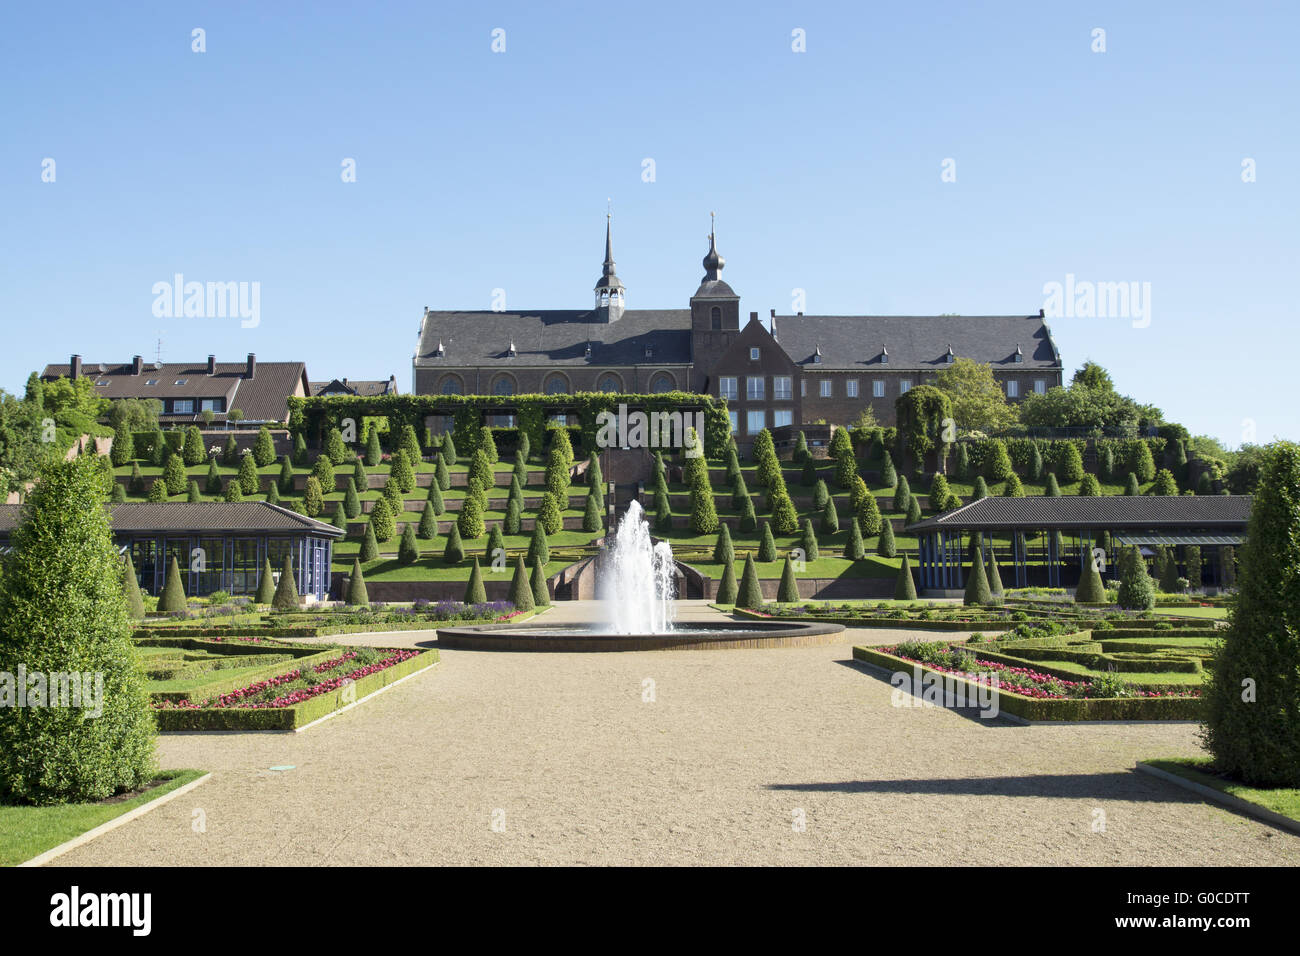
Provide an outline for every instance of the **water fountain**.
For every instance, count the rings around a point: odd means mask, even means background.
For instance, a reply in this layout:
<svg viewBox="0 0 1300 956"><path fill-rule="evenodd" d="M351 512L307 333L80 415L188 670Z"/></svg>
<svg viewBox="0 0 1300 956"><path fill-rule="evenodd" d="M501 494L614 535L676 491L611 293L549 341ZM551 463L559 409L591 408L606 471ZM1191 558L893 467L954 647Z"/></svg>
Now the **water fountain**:
<svg viewBox="0 0 1300 956"><path fill-rule="evenodd" d="M596 595L605 615L603 625L563 624L547 626L545 617L520 623L438 628L439 647L492 650L561 651L613 651L667 649L741 648L809 645L834 642L844 627L835 624L782 621L722 621L714 623L675 623L678 570L671 546L665 541L654 542L641 505L635 500L629 504L615 530L606 539L596 567Z"/></svg>
<svg viewBox="0 0 1300 956"><path fill-rule="evenodd" d="M671 634L675 615L676 569L671 547L665 540L654 544L641 504L633 500L625 512L598 568L597 575L597 598L606 604L608 629L611 634Z"/></svg>

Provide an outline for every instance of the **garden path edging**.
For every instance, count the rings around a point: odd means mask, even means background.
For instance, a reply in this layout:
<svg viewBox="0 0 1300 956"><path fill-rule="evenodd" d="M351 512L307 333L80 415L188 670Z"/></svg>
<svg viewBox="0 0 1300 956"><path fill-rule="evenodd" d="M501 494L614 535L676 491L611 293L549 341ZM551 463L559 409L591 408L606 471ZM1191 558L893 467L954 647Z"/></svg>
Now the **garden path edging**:
<svg viewBox="0 0 1300 956"><path fill-rule="evenodd" d="M1135 768L1140 773L1144 773L1174 784L1224 807L1293 833L1300 834L1300 822L1259 805L1206 785L1180 776L1142 761L1138 761Z"/></svg>

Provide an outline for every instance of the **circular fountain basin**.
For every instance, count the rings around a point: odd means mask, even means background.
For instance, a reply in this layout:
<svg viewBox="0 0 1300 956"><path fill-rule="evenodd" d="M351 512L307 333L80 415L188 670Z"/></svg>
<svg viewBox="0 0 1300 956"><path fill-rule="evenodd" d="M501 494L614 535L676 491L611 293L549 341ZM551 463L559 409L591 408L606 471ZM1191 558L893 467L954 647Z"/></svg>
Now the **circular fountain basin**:
<svg viewBox="0 0 1300 956"><path fill-rule="evenodd" d="M676 624L672 632L659 634L616 634L586 625L539 627L504 624L442 628L437 629L439 648L510 651L597 652L661 650L746 649L813 646L840 642L844 627L836 624L788 622L722 622L702 624Z"/></svg>

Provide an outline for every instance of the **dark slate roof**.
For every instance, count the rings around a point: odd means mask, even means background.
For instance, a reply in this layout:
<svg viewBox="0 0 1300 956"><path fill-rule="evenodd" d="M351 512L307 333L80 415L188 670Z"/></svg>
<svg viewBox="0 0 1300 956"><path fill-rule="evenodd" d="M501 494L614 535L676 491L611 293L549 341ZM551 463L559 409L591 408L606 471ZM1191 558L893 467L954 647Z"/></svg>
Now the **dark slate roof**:
<svg viewBox="0 0 1300 956"><path fill-rule="evenodd" d="M672 310L627 310L615 323L597 320L593 311L546 310L506 312L484 311L431 311L424 317L420 343L415 359L416 367L434 367L587 366L682 365L691 363L690 310ZM435 355L440 342L446 347L445 356ZM593 345L590 360L585 353L588 341ZM652 358L645 357L645 346L652 347ZM517 352L513 357L507 353L512 342Z"/></svg>
<svg viewBox="0 0 1300 956"><path fill-rule="evenodd" d="M200 532L308 532L338 538L344 536L341 530L283 507L265 502L245 501L236 502L132 502L107 505L113 532ZM22 505L0 505L0 533L8 533L18 526Z"/></svg>
<svg viewBox="0 0 1300 956"><path fill-rule="evenodd" d="M208 376L206 361L195 363L162 363L156 369L153 363L144 363L142 374L134 375L132 363L105 363L105 370L100 372L100 363L83 362L81 376L97 383L103 380L107 385L95 387L96 394L108 399L153 398L161 400L177 398L225 398L227 409L240 409L246 422L286 422L288 416L287 397L307 388L305 364L301 362L257 362L253 379L246 378L247 362L214 364L214 375ZM71 376L71 365L64 363L47 365L41 376L45 381ZM197 403L194 415L163 415L165 419L198 421L201 416ZM156 380L157 385L145 385L148 380Z"/></svg>
<svg viewBox="0 0 1300 956"><path fill-rule="evenodd" d="M706 277L696 291L693 298L738 298L736 294L726 281L719 279L710 280Z"/></svg>
<svg viewBox="0 0 1300 956"><path fill-rule="evenodd" d="M320 395L328 390L329 394L353 395L366 397L398 393L395 377L387 380L357 380L344 378L327 381L310 382L309 392L313 396Z"/></svg>
<svg viewBox="0 0 1300 956"><path fill-rule="evenodd" d="M986 529L1012 529L1041 530L1086 528L1154 530L1158 528L1211 529L1218 528L1245 528L1250 516L1252 497L1215 495L1201 496L1178 495L1174 496L1026 497L1022 498L990 497L969 503L960 508L927 518L907 528L907 533L939 530L970 531Z"/></svg>
<svg viewBox="0 0 1300 956"><path fill-rule="evenodd" d="M777 341L797 364L812 366L814 354L819 347L823 359L817 368L853 370L882 369L936 370L946 365L946 354L950 344L956 357L970 358L1005 370L1061 367L1045 318L1037 316L863 316L789 315L774 317ZM882 347L889 351L888 365L880 365ZM1014 362L1017 345L1023 351L1023 363Z"/></svg>

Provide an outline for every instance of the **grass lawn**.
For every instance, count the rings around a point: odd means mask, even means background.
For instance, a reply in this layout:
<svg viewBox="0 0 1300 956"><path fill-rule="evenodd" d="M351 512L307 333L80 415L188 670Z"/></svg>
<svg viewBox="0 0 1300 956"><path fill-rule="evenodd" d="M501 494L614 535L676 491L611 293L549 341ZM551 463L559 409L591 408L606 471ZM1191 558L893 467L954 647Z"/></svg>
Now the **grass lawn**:
<svg viewBox="0 0 1300 956"><path fill-rule="evenodd" d="M1300 788L1282 788L1270 789L1254 788L1231 780L1212 771L1210 758L1180 758L1143 761L1156 768L1257 805L1294 820L1300 821Z"/></svg>
<svg viewBox="0 0 1300 956"><path fill-rule="evenodd" d="M889 559L872 556L862 561L855 561L834 557L822 557L815 561L807 561L805 571L796 571L796 578L830 579L835 578L892 578L896 576L899 559ZM759 579L780 579L784 566L784 556L775 562L754 562ZM723 564L710 561L687 561L691 566L710 576L714 580L720 580L723 573ZM744 560L737 560L733 566L738 583L744 571Z"/></svg>
<svg viewBox="0 0 1300 956"><path fill-rule="evenodd" d="M51 806L24 806L0 805L0 865L13 866L42 853L188 783L204 775L202 770L173 770L159 772L155 787L127 798L116 797L97 803L66 804Z"/></svg>
<svg viewBox="0 0 1300 956"><path fill-rule="evenodd" d="M1164 616L1186 618L1195 618L1213 620L1227 620L1227 608L1221 607L1193 607L1189 608L1179 607L1157 607L1156 612Z"/></svg>

